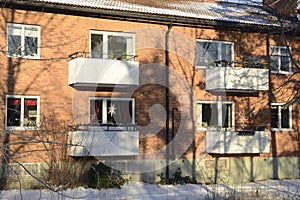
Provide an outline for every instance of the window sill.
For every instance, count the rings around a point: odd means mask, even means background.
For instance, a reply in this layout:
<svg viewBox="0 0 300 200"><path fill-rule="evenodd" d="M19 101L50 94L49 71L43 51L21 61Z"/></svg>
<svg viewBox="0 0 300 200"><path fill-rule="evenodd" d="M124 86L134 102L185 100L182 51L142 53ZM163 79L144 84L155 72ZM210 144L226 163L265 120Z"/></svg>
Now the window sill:
<svg viewBox="0 0 300 200"><path fill-rule="evenodd" d="M281 132L290 131L294 131L294 129L290 128L273 128L271 129L272 131Z"/></svg>
<svg viewBox="0 0 300 200"><path fill-rule="evenodd" d="M207 67L205 66L195 66L196 69L203 70L207 69Z"/></svg>
<svg viewBox="0 0 300 200"><path fill-rule="evenodd" d="M40 56L39 55L35 56L15 56L5 55L9 58L18 59L26 59L35 60L39 60L40 58Z"/></svg>
<svg viewBox="0 0 300 200"><path fill-rule="evenodd" d="M235 131L235 129L233 128L218 128L220 129L216 128L209 128L197 127L197 131Z"/></svg>
<svg viewBox="0 0 300 200"><path fill-rule="evenodd" d="M6 127L5 130L10 131L29 131L38 130L41 128L39 127Z"/></svg>
<svg viewBox="0 0 300 200"><path fill-rule="evenodd" d="M271 71L272 74L281 75L290 75L294 73L290 71L289 71Z"/></svg>

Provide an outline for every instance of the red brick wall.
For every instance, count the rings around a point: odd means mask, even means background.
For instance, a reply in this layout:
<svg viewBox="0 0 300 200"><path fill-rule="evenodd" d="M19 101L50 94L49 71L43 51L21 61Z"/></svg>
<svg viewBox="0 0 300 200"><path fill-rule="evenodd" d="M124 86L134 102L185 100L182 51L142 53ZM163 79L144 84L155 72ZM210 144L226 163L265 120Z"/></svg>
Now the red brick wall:
<svg viewBox="0 0 300 200"><path fill-rule="evenodd" d="M37 95L41 97L41 115L46 117L45 124L50 116L55 116L56 120L63 123L62 128L66 125L74 125L74 117L86 123L88 111L87 107L80 108L78 112L73 114L74 98L83 95L82 101L87 103L87 98L91 96L108 97L112 95L117 96L127 96L127 89L116 94L109 91L77 91L68 85L68 55L80 51L89 51L89 30L120 31L136 33L136 47L137 59L140 63L140 78L141 86L132 95L136 101L136 122L139 126L141 135L140 144L140 155L134 159L146 158L157 159L165 157L161 150L165 145L165 128L163 120L159 120L160 110L153 110L153 121L150 121L149 110L153 105L160 104L163 108L165 104L165 35L167 28L163 26L121 21L117 21L58 14L54 14L17 10L13 14L7 9L2 9L0 39L2 45L6 43L6 22L41 25L41 59L36 60L8 58L4 53L0 55L1 82L0 87L1 102L0 128L4 131L5 115L5 94L32 95ZM205 90L205 70L195 70L194 66L195 56L195 42L196 38L227 41L235 41L235 60L242 61L249 56L256 56L264 58L266 54L266 35L221 30L205 29L197 29L182 27L173 27L170 36L170 68L171 72L170 87L171 92L170 99L170 108L174 107L178 108L175 118L175 137L179 129L179 134L187 134L176 139L175 152L180 156L185 149L189 150L183 155L191 159L194 153L197 157L208 156L205 152L205 131L196 131L193 122L196 113L191 109L195 104L195 100L210 100L212 95ZM255 105L255 117L249 122L259 125L269 125L268 97L267 93L260 93L255 96L228 96L227 99L236 102L236 124L238 123L240 110L250 111L249 105ZM298 155L299 147L299 130L298 126L299 113L296 106L294 112L294 122L295 132L277 134L276 138L278 155ZM45 159L44 155L37 156L31 152L29 157L23 157L24 160L32 162ZM156 132L150 132L142 128L152 123L163 127ZM8 81L10 64L15 66L13 80ZM287 77L271 76L276 86ZM18 151L25 151L29 146L17 146ZM285 94L290 94L292 85L288 85ZM193 148L192 140L195 135L196 152ZM33 144L32 148L42 148L41 144ZM295 77L296 81L300 82L299 77ZM26 134L34 134L29 130ZM170 120L170 132L171 130L171 118Z"/></svg>

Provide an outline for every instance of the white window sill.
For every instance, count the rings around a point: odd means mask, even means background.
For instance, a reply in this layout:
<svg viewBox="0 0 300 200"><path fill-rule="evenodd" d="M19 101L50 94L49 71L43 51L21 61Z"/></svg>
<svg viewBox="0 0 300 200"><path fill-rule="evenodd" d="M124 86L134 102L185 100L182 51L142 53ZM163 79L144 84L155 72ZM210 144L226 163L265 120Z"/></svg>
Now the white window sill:
<svg viewBox="0 0 300 200"><path fill-rule="evenodd" d="M9 58L20 59L29 59L36 60L40 59L40 56L39 55L35 56L15 56L5 55Z"/></svg>
<svg viewBox="0 0 300 200"><path fill-rule="evenodd" d="M196 69L204 70L208 68L205 66L195 66Z"/></svg>
<svg viewBox="0 0 300 200"><path fill-rule="evenodd" d="M27 130L31 131L34 130L38 130L41 128L39 127L6 127L6 130L9 131L29 131Z"/></svg>
<svg viewBox="0 0 300 200"><path fill-rule="evenodd" d="M281 132L290 131L294 131L294 129L290 128L273 128L270 130L275 131Z"/></svg>
<svg viewBox="0 0 300 200"><path fill-rule="evenodd" d="M272 74L285 75L290 75L294 73L290 71L289 71L271 71Z"/></svg>
<svg viewBox="0 0 300 200"><path fill-rule="evenodd" d="M235 129L233 128L219 128L221 129L215 128L209 128L197 127L197 130L200 131L235 131Z"/></svg>

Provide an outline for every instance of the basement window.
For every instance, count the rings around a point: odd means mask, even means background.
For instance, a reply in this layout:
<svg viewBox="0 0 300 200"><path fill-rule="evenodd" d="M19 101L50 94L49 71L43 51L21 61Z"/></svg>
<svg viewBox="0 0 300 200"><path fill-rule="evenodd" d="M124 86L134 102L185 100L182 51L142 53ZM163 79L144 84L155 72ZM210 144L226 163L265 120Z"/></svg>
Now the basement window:
<svg viewBox="0 0 300 200"><path fill-rule="evenodd" d="M32 96L12 95L7 95L6 98L6 129L17 129L15 130L22 129L34 129L38 128L39 124L40 102L40 97L36 96Z"/></svg>
<svg viewBox="0 0 300 200"><path fill-rule="evenodd" d="M18 24L8 23L7 26L7 56L12 57L34 58L39 58L40 56L40 48L39 50L40 42L40 27L38 26L28 25Z"/></svg>

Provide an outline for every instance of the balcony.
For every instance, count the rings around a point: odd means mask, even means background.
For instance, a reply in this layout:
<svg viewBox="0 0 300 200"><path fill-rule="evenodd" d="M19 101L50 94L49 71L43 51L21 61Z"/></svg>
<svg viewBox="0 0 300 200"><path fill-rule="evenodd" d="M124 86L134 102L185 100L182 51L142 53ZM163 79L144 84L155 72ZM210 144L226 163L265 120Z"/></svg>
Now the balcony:
<svg viewBox="0 0 300 200"><path fill-rule="evenodd" d="M86 57L86 54L82 54L85 56L79 57L79 53L75 53L70 56L71 60L69 62L69 86L86 86L91 87L98 86L105 87L124 86L128 86L139 85L139 62L130 60L116 59L106 59L92 58Z"/></svg>
<svg viewBox="0 0 300 200"><path fill-rule="evenodd" d="M86 129L73 131L68 133L68 142L69 146L68 151L69 156L79 157L88 156L131 156L138 155L139 149L139 132L135 130L134 126L123 128L111 126L92 126Z"/></svg>
<svg viewBox="0 0 300 200"><path fill-rule="evenodd" d="M206 69L206 90L213 92L250 92L267 91L269 88L269 74L268 69L255 68L233 67L217 67L211 68Z"/></svg>
<svg viewBox="0 0 300 200"><path fill-rule="evenodd" d="M227 154L238 154L259 153L270 153L270 133L265 131L206 131L206 153Z"/></svg>

